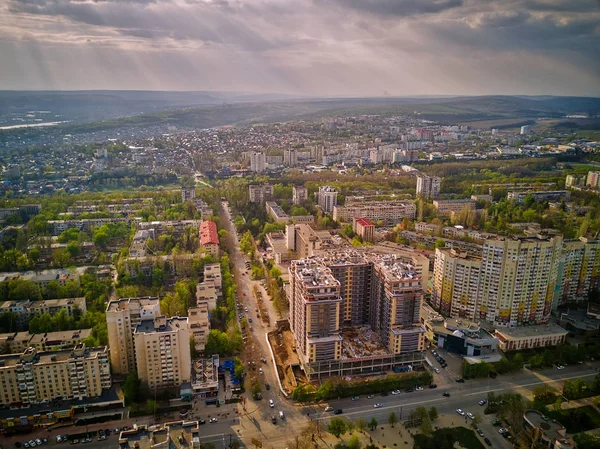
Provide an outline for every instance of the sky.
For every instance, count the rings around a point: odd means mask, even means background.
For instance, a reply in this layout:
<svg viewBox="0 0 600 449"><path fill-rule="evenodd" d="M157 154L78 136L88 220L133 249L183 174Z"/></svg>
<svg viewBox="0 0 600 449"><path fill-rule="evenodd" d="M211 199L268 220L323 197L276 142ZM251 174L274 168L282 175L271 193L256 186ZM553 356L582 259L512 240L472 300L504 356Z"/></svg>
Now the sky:
<svg viewBox="0 0 600 449"><path fill-rule="evenodd" d="M319 96L446 95L531 94L600 96L600 0L0 0L0 90L60 90L105 89L235 91Z"/></svg>

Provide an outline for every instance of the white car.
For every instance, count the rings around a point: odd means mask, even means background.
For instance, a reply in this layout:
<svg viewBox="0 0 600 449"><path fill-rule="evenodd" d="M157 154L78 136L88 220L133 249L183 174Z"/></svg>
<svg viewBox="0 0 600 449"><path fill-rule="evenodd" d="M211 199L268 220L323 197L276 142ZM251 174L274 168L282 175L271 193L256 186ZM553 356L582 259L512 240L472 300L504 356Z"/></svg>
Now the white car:
<svg viewBox="0 0 600 449"><path fill-rule="evenodd" d="M401 393L400 390L394 390L390 393L393 395L399 395Z"/></svg>
<svg viewBox="0 0 600 449"><path fill-rule="evenodd" d="M259 368L259 374L262 374L260 375L264 374L263 369L261 368Z"/></svg>
<svg viewBox="0 0 600 449"><path fill-rule="evenodd" d="M474 415L472 413L468 412L466 414L468 418L473 419L474 419Z"/></svg>
<svg viewBox="0 0 600 449"><path fill-rule="evenodd" d="M374 408L380 408L384 405L380 403L376 403L375 405L374 403Z"/></svg>
<svg viewBox="0 0 600 449"><path fill-rule="evenodd" d="M273 408L274 408L274 403L273 399L270 399L269 402L270 407Z"/></svg>
<svg viewBox="0 0 600 449"><path fill-rule="evenodd" d="M374 394L370 394L366 397L369 399L371 399L375 397L375 395Z"/></svg>
<svg viewBox="0 0 600 449"><path fill-rule="evenodd" d="M327 412L332 411L334 410L332 406L327 406L324 411Z"/></svg>
<svg viewBox="0 0 600 449"><path fill-rule="evenodd" d="M423 387L418 386L414 389L417 391L423 391Z"/></svg>
<svg viewBox="0 0 600 449"><path fill-rule="evenodd" d="M561 365L558 365L557 368L559 370L563 370L565 367Z"/></svg>
<svg viewBox="0 0 600 449"><path fill-rule="evenodd" d="M462 409L458 408L457 410L456 408L456 411L459 415L464 416L465 414L465 413Z"/></svg>
<svg viewBox="0 0 600 449"><path fill-rule="evenodd" d="M439 374L440 372L441 371L437 368L434 368L435 373Z"/></svg>
<svg viewBox="0 0 600 449"><path fill-rule="evenodd" d="M210 417L209 423L215 423L219 420L215 417L211 418Z"/></svg>

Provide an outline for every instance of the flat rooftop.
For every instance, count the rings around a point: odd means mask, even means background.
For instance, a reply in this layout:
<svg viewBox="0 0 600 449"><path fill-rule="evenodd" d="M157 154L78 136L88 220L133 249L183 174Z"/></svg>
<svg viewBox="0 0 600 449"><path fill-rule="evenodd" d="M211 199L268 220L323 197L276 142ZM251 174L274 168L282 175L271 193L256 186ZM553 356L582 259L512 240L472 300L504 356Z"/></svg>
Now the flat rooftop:
<svg viewBox="0 0 600 449"><path fill-rule="evenodd" d="M145 426L139 426L138 428L122 432L119 439L121 448L129 448L138 447L141 449L150 449L162 443L166 448L173 449L189 449L192 445L192 439L198 428L198 421L193 421L187 422L183 425L183 421L168 423L149 427Z"/></svg>
<svg viewBox="0 0 600 449"><path fill-rule="evenodd" d="M565 436L566 434L565 427L558 421L545 416L540 412L536 410L526 410L523 417L533 426L540 429L546 437L552 440L559 440L565 446L574 446L573 441L571 438Z"/></svg>
<svg viewBox="0 0 600 449"><path fill-rule="evenodd" d="M379 335L372 330L370 326L361 326L363 327L347 328L342 330L342 351L341 360L345 359L365 357L376 355L381 355L390 354L383 344Z"/></svg>
<svg viewBox="0 0 600 449"><path fill-rule="evenodd" d="M549 324L530 326L526 326L510 328L496 328L495 331L500 334L506 339L520 339L530 337L550 335L566 335L569 333L565 329L554 323L549 323Z"/></svg>

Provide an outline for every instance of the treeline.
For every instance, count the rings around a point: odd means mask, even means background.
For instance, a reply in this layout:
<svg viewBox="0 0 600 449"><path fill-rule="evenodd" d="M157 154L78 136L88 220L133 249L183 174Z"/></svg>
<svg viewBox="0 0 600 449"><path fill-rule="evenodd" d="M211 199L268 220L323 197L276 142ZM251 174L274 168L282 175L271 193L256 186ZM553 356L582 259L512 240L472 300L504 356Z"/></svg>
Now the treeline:
<svg viewBox="0 0 600 449"><path fill-rule="evenodd" d="M417 386L422 386L429 385L433 380L432 374L428 372L414 372L391 377L372 380L368 382L361 380L352 382L328 380L323 382L317 390L310 384L299 385L292 393L292 400L300 402L328 400L335 398L349 397L357 395L372 394L387 392L398 389L413 388Z"/></svg>
<svg viewBox="0 0 600 449"><path fill-rule="evenodd" d="M177 182L177 177L175 173L142 173L131 170L123 170L118 172L103 173L93 174L88 184L90 188L98 190L103 188L110 189L132 188L139 187L144 185L149 186L156 186L173 184Z"/></svg>

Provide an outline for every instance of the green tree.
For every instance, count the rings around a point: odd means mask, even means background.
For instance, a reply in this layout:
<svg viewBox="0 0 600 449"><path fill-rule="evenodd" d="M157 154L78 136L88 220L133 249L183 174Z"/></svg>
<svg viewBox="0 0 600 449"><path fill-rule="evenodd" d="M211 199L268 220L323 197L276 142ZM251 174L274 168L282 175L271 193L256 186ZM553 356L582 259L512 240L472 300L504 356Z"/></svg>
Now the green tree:
<svg viewBox="0 0 600 449"><path fill-rule="evenodd" d="M444 248L445 246L445 241L443 239L439 238L437 240L436 238L435 246L436 250L438 248Z"/></svg>
<svg viewBox="0 0 600 449"><path fill-rule="evenodd" d="M423 419L421 424L419 427L420 432L424 435L429 436L433 433L433 427L431 422L428 417L424 419Z"/></svg>
<svg viewBox="0 0 600 449"><path fill-rule="evenodd" d="M41 253L39 249L38 248L34 248L29 251L29 258L35 263L37 263L41 256Z"/></svg>
<svg viewBox="0 0 600 449"><path fill-rule="evenodd" d="M396 415L395 412L391 412L389 415L388 420L388 424L392 427L394 427L398 420Z"/></svg>
<svg viewBox="0 0 600 449"><path fill-rule="evenodd" d="M66 250L61 249L57 249L52 252L52 261L54 267L63 268L71 266L73 264L73 260L71 254Z"/></svg>
<svg viewBox="0 0 600 449"><path fill-rule="evenodd" d="M436 407L434 406L432 406L429 410L428 414L429 418L432 422L436 420L437 419L439 415Z"/></svg>
<svg viewBox="0 0 600 449"><path fill-rule="evenodd" d="M359 439L357 435L354 435L349 438L347 443L346 444L347 448L350 449L359 449L361 448L361 444Z"/></svg>
<svg viewBox="0 0 600 449"><path fill-rule="evenodd" d="M369 429L372 431L373 431L377 428L378 424L378 422L376 418L374 417L372 417L368 424Z"/></svg>
<svg viewBox="0 0 600 449"><path fill-rule="evenodd" d="M366 421L363 417L359 417L356 422L356 427L359 432L363 433L367 426L367 422Z"/></svg>
<svg viewBox="0 0 600 449"><path fill-rule="evenodd" d="M132 371L128 373L128 374L122 386L122 390L124 395L126 406L139 401L140 397L140 392L141 382L138 376L137 371Z"/></svg>
<svg viewBox="0 0 600 449"><path fill-rule="evenodd" d="M342 418L338 417L333 417L328 425L328 431L333 435L339 439L342 435L346 433L347 429L347 425L346 421Z"/></svg>
<svg viewBox="0 0 600 449"><path fill-rule="evenodd" d="M154 415L158 409L158 405L156 401L151 399L148 399L146 403L146 409L148 414Z"/></svg>

